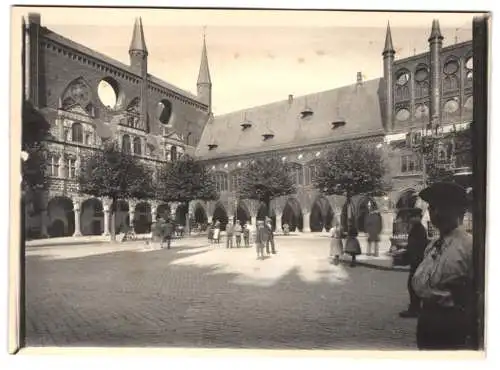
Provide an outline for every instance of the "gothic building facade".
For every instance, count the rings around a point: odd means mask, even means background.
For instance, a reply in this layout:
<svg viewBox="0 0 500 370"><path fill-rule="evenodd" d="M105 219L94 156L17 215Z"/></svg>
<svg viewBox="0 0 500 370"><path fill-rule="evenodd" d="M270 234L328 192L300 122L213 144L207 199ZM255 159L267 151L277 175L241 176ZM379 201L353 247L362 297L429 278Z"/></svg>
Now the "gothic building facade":
<svg viewBox="0 0 500 370"><path fill-rule="evenodd" d="M156 168L156 164L175 159L184 153L194 153L211 110L211 86L205 47L203 45L196 95L190 93L159 79L148 72L148 53L141 19L136 19L129 49L130 63L126 65L68 39L42 26L40 14L29 14L27 22L23 23L23 65L24 99L41 112L51 126L50 137L47 144L49 153L47 174L48 190L41 195L42 213L33 212L28 209L26 215L29 236L56 236L81 235L109 233L109 201L83 195L79 191L76 179L82 155L101 146L103 141L111 137L117 140L124 151L131 153L147 165ZM141 202L134 200L124 200L120 202L116 223L118 228L123 228L124 224L136 224L145 225L155 217L156 213L172 207L152 200Z"/></svg>
<svg viewBox="0 0 500 370"><path fill-rule="evenodd" d="M148 52L140 18L136 21L129 50L130 64L125 65L67 39L42 26L39 15L31 14L24 28L25 98L38 108L51 124L52 138L49 143L49 189L44 196L46 208L40 215L28 215L28 226L33 235L53 236L109 233L109 201L88 197L79 192L75 179L81 153L94 149L111 136L119 140L123 148L150 165L176 159L184 151L204 162L211 170L216 181L219 199L211 202L194 201L186 211L173 204L162 204L155 200L145 201L124 200L120 202L116 223L119 229L125 224L146 226L135 232L146 232L148 223L164 212L173 212L179 221L187 211L196 222L219 220L224 224L231 218L253 222L267 212L257 202L236 197L242 167L250 160L263 156L278 156L284 162L291 163L298 193L274 200L271 206L276 229L287 222L293 230L305 232L329 229L335 214L341 213L345 202L342 196L322 196L312 185L318 159L341 142L356 141L376 147L388 160L394 190L386 197L375 199L361 195L354 198L355 214L359 229L363 231L364 216L371 206L382 211L385 232L390 232L398 208L406 207L411 198L423 185L422 160L412 144L431 122L438 122L444 131L465 129L472 119L472 41L443 47L439 23L434 21L429 39L429 52L397 60L389 25L383 50L383 77L365 82L359 72L352 85L300 97L288 96L285 100L218 116L212 115L212 88L205 39L203 43L196 96L149 75L147 67ZM470 159L454 147L444 152L455 169L469 166ZM117 99L107 106L99 98L99 88L112 89Z"/></svg>

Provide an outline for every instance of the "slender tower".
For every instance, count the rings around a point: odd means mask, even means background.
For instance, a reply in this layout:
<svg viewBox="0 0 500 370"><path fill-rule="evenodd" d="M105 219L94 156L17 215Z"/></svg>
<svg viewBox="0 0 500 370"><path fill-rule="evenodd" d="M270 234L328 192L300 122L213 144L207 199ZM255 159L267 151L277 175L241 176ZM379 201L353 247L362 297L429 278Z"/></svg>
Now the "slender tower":
<svg viewBox="0 0 500 370"><path fill-rule="evenodd" d="M395 51L393 46L392 39L391 31L389 22L388 21L386 34L385 45L382 55L383 59L384 77L386 95L385 93L384 116L385 116L384 125L386 130L391 130L394 128L393 117L394 94L393 93L393 67L395 56Z"/></svg>
<svg viewBox="0 0 500 370"><path fill-rule="evenodd" d="M147 61L148 53L145 40L142 23L142 20L139 16L135 21L132 38L129 50L130 64L135 73L137 73L142 79L140 87L140 109L143 126L147 131L148 127L148 89L147 66Z"/></svg>
<svg viewBox="0 0 500 370"><path fill-rule="evenodd" d="M209 113L213 112L212 111L212 85L210 75L206 46L205 35L203 35L203 43L201 60L198 78L197 83L197 95L200 101L208 105Z"/></svg>
<svg viewBox="0 0 500 370"><path fill-rule="evenodd" d="M431 34L428 40L430 49L430 120L430 124L433 126L440 123L441 117L440 101L441 93L441 54L443 38L440 31L439 21L435 19L432 24L432 29Z"/></svg>

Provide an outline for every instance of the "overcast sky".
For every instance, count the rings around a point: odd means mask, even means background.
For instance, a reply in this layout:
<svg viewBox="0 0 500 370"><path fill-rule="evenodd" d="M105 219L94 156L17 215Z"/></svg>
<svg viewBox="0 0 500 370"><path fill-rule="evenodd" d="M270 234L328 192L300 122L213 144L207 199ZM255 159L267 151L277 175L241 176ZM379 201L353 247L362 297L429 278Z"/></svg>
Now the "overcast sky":
<svg viewBox="0 0 500 370"><path fill-rule="evenodd" d="M301 95L330 89L355 82L357 72L361 71L366 79L381 77L383 72L381 53L384 45L386 25L390 21L396 58L402 58L428 50L428 39L433 18L439 18L445 45L472 39L472 14L397 13L268 11L171 10L46 8L24 8L21 12L38 11L41 15L43 25L66 37L127 64L129 60L128 51L135 17L142 16L149 57L148 64L150 73L188 91L195 92L200 61L203 29L205 25L208 54L213 87L213 104L216 115L288 98L288 94Z"/></svg>

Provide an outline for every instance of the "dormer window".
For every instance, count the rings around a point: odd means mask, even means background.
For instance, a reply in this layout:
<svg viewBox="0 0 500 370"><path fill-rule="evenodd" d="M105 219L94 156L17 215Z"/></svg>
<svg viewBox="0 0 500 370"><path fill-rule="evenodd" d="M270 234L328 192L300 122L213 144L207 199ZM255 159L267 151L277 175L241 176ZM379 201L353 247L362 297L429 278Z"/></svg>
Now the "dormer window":
<svg viewBox="0 0 500 370"><path fill-rule="evenodd" d="M303 119L311 117L314 113L311 108L310 108L306 105L304 109L301 112L301 118Z"/></svg>
<svg viewBox="0 0 500 370"><path fill-rule="evenodd" d="M275 135L271 133L267 133L262 135L263 136L263 140L265 141L273 138L274 136Z"/></svg>
<svg viewBox="0 0 500 370"><path fill-rule="evenodd" d="M252 124L247 118L246 114L245 112L244 118L242 124L241 123L242 130L245 130L251 127L252 125Z"/></svg>
<svg viewBox="0 0 500 370"><path fill-rule="evenodd" d="M245 130L251 127L253 125L248 121L246 121L242 123L241 126L243 130Z"/></svg>
<svg viewBox="0 0 500 370"><path fill-rule="evenodd" d="M212 144L208 144L208 146L209 150L213 150L217 148L218 146L217 144L213 143Z"/></svg>
<svg viewBox="0 0 500 370"><path fill-rule="evenodd" d="M332 129L336 129L345 125L347 123L343 120L336 120L331 123L332 125Z"/></svg>

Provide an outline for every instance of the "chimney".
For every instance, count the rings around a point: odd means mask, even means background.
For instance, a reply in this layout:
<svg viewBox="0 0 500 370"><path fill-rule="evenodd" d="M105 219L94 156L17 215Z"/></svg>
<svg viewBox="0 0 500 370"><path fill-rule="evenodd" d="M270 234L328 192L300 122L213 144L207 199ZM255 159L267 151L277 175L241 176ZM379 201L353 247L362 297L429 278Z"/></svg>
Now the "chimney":
<svg viewBox="0 0 500 370"><path fill-rule="evenodd" d="M41 17L40 13L29 13L28 16L28 21L29 23L33 23L39 25L41 25Z"/></svg>
<svg viewBox="0 0 500 370"><path fill-rule="evenodd" d="M290 106L293 102L294 97L292 96L294 95L290 94L288 96L288 102Z"/></svg>
<svg viewBox="0 0 500 370"><path fill-rule="evenodd" d="M363 83L363 81L362 72L357 72L357 85L362 85Z"/></svg>

